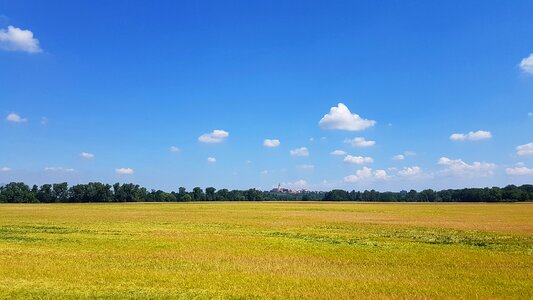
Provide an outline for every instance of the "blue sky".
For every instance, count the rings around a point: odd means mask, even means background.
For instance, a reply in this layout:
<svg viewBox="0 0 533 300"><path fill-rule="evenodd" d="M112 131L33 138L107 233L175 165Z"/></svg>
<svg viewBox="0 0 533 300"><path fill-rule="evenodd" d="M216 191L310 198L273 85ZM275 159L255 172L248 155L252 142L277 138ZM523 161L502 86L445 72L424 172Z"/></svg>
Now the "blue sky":
<svg viewBox="0 0 533 300"><path fill-rule="evenodd" d="M533 183L533 3L529 1L426 1L238 1L164 2L133 1L110 3L106 1L0 1L0 183L23 180L28 184L65 181L76 183L92 181L138 183L149 188L172 190L185 186L270 189L280 183L285 187L324 190L335 188L388 190L490 186Z"/></svg>

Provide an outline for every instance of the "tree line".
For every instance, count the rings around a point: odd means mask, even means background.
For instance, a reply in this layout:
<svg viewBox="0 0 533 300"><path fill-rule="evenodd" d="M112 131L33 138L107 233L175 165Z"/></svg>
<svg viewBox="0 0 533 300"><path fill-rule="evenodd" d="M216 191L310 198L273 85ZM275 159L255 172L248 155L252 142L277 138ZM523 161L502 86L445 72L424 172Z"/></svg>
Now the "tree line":
<svg viewBox="0 0 533 300"><path fill-rule="evenodd" d="M98 182L92 182L85 184L77 184L69 187L67 183L45 184L39 186L35 185L31 187L21 182L13 182L0 187L0 203L71 203L94 202L179 202L202 201L354 201L377 202L502 202L533 201L533 185L528 184L520 186L510 185L505 187L452 189L437 191L426 189L419 192L415 190L395 192L379 192L374 190L356 191L348 191L337 189L327 192L310 192L298 194L291 194L263 191L255 189L241 190L216 189L212 187L204 188L196 187L188 192L185 187L180 187L177 192L166 192L159 190L150 190L135 184L129 183L112 185Z"/></svg>

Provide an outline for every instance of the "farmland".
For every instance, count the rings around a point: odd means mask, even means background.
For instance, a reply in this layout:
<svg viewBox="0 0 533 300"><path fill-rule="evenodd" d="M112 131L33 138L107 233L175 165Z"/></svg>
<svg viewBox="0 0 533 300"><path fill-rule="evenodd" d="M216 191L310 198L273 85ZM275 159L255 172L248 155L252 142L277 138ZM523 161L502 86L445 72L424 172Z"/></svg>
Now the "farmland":
<svg viewBox="0 0 533 300"><path fill-rule="evenodd" d="M533 298L533 203L470 204L404 203L247 202L187 203L0 204L0 298L181 298L185 299L286 298L298 299L403 298Z"/></svg>

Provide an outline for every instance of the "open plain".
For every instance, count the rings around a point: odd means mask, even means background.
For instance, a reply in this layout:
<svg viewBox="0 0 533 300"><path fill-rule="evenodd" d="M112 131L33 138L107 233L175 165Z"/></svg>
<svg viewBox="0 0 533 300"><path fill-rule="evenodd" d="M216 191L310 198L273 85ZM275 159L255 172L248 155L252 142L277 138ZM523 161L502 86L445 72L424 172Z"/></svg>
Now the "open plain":
<svg viewBox="0 0 533 300"><path fill-rule="evenodd" d="M194 299L214 298L227 299L253 298L302 299L408 298L533 298L533 203L483 204L389 203L265 202L207 202L201 203L32 204L0 204L0 298L70 298L74 299L95 298L171 298Z"/></svg>

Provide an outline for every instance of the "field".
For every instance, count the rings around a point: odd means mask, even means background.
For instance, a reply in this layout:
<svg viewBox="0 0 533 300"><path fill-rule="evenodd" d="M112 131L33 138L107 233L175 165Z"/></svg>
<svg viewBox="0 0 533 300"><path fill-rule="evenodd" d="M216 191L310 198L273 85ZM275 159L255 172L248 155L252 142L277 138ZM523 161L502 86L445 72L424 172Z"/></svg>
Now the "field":
<svg viewBox="0 0 533 300"><path fill-rule="evenodd" d="M226 299L255 298L299 299L416 298L533 298L533 204L449 204L311 203L225 203L170 203L76 204L0 204L0 298L70 298L74 299L95 298L172 298L193 299L215 298Z"/></svg>

